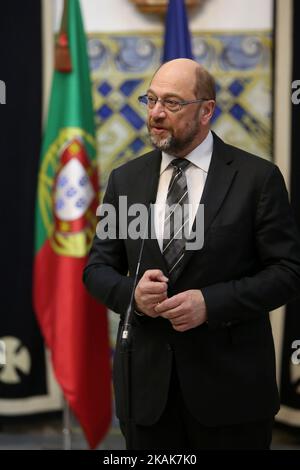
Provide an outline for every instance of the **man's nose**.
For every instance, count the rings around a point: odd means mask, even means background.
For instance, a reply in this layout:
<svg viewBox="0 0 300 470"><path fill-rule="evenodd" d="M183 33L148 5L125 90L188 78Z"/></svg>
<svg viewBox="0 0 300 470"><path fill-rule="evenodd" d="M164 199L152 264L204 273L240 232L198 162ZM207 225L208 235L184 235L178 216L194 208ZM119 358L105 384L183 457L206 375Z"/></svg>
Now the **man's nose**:
<svg viewBox="0 0 300 470"><path fill-rule="evenodd" d="M160 100L157 100L154 106L150 111L151 116L154 117L165 117L166 113L165 107L163 105Z"/></svg>

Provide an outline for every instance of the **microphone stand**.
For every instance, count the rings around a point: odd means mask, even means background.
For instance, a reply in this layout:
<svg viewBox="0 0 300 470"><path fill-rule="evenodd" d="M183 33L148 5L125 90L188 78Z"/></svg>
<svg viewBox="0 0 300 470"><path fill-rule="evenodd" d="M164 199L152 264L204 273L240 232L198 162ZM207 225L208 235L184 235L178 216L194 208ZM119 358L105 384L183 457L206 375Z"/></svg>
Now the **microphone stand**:
<svg viewBox="0 0 300 470"><path fill-rule="evenodd" d="M126 431L127 450L132 450L133 443L132 428L132 407L131 372L132 339L132 321L134 313L134 295L137 283L141 260L143 252L146 235L148 230L149 216L151 213L151 206L152 202L150 202L147 222L142 240L141 246L132 289L129 304L127 308L124 323L121 332L121 353L123 356L123 379L125 395L126 415L125 427Z"/></svg>

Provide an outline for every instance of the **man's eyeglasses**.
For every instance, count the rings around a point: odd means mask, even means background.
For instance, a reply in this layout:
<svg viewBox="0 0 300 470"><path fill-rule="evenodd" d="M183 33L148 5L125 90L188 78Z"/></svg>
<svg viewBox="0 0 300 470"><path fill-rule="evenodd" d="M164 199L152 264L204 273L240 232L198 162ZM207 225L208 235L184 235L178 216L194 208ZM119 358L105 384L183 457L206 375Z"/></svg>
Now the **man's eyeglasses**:
<svg viewBox="0 0 300 470"><path fill-rule="evenodd" d="M183 106L194 103L199 103L204 101L208 101L208 99L201 99L185 101L180 101L169 99L164 99L146 95L139 96L138 98L139 102L146 106L150 109L154 108L157 102L160 102L162 106L172 112L176 112L180 110Z"/></svg>

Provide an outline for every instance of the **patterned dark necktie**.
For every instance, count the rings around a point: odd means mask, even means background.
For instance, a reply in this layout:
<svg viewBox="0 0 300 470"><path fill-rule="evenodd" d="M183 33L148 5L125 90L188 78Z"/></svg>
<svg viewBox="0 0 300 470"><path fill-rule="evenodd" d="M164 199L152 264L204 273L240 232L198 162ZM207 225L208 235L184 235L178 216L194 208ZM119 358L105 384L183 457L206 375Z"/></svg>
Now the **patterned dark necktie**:
<svg viewBox="0 0 300 470"><path fill-rule="evenodd" d="M164 227L163 254L168 268L170 279L174 281L176 280L181 267L181 263L183 259L185 248L185 243L184 230L188 230L188 227L184 227L188 224L188 213L187 206L184 209L184 205L188 204L188 194L185 170L190 163L191 162L185 159L178 158L171 161L174 168L171 180L169 185L166 203L167 205L165 216Z"/></svg>

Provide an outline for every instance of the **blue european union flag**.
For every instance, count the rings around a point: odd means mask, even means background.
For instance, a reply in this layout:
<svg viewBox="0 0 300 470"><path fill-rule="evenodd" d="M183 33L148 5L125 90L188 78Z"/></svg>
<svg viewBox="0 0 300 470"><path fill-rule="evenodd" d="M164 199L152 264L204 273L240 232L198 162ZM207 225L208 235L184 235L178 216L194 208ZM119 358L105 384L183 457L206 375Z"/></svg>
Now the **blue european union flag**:
<svg viewBox="0 0 300 470"><path fill-rule="evenodd" d="M168 10L166 16L165 37L164 41L163 62L178 58L188 58L193 59L190 36L186 11L184 0L169 0Z"/></svg>

